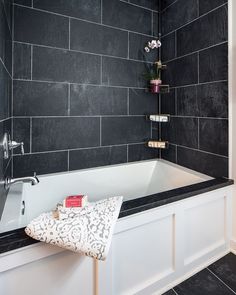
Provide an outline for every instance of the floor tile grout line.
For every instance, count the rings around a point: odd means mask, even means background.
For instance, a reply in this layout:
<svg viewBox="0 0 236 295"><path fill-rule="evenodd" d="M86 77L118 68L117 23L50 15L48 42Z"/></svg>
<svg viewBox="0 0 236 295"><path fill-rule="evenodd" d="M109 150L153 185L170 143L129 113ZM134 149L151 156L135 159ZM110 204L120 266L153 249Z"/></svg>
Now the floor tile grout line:
<svg viewBox="0 0 236 295"><path fill-rule="evenodd" d="M208 268L210 267L205 268L213 275L222 283L232 292L234 293L232 294L236 294L236 292L229 286L220 278L212 271Z"/></svg>

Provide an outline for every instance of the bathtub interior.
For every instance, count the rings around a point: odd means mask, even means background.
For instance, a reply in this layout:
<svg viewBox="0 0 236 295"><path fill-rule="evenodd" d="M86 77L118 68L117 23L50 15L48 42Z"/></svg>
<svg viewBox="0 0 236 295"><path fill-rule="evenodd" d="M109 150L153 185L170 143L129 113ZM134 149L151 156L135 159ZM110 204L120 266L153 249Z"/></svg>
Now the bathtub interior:
<svg viewBox="0 0 236 295"><path fill-rule="evenodd" d="M112 196L120 195L124 197L124 201L130 200L173 189L213 179L210 177L168 162L163 160L150 160L141 162L105 167L89 169L66 173L47 175L39 177L40 183L36 186L31 186L29 183L22 186L13 186L9 193L0 224L0 232L1 232L25 226L31 220L40 214L51 210L68 195L79 194L84 194L88 195L90 201L95 201ZM22 216L22 208L24 212Z"/></svg>

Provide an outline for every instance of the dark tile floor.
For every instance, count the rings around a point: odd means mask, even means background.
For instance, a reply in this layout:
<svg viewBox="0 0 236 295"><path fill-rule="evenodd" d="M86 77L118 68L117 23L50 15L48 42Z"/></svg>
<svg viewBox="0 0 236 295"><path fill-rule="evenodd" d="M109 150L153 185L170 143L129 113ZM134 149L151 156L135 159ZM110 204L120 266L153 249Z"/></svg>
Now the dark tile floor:
<svg viewBox="0 0 236 295"><path fill-rule="evenodd" d="M162 295L231 295L236 294L236 255L230 253L217 261L198 273L175 287L171 290Z"/></svg>

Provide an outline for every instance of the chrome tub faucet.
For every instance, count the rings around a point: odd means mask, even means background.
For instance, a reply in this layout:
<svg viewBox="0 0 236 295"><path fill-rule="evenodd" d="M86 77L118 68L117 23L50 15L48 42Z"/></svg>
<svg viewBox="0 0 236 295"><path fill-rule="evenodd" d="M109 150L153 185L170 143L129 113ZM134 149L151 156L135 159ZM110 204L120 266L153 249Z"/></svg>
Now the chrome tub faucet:
<svg viewBox="0 0 236 295"><path fill-rule="evenodd" d="M25 177L19 178L14 178L6 177L5 182L5 189L9 189L11 186L12 185L18 183L31 183L31 185L37 185L39 183L39 179L37 177L35 172L34 176Z"/></svg>

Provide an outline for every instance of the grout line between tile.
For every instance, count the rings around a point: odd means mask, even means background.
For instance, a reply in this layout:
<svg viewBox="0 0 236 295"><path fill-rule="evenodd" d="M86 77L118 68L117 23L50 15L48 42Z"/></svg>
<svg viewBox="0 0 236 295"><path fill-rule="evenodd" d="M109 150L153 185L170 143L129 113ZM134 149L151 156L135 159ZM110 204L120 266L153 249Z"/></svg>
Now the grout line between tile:
<svg viewBox="0 0 236 295"><path fill-rule="evenodd" d="M213 275L222 283L232 292L234 293L232 294L236 294L236 292L229 286L220 278L212 271L207 267L206 269Z"/></svg>
<svg viewBox="0 0 236 295"><path fill-rule="evenodd" d="M71 151L87 150L92 149L110 148L111 147L119 147L126 146L127 144L128 143L123 143L125 144L117 144L109 145L93 146L87 147L66 149L54 150L50 150L40 151L29 153L25 153L25 155L29 155L51 153L57 153ZM147 143L145 142L135 142L128 144L128 145L132 146L133 145L139 145ZM13 156L21 156L21 155L17 153Z"/></svg>
<svg viewBox="0 0 236 295"><path fill-rule="evenodd" d="M130 90L131 89L127 88L127 114L129 117L130 113Z"/></svg>
<svg viewBox="0 0 236 295"><path fill-rule="evenodd" d="M32 153L32 117L30 117L30 153Z"/></svg>
<svg viewBox="0 0 236 295"><path fill-rule="evenodd" d="M33 78L33 45L31 45L31 82Z"/></svg>
<svg viewBox="0 0 236 295"><path fill-rule="evenodd" d="M196 151L198 152L207 154L223 158L227 159L230 157L222 155L210 152L195 148L189 147L182 145L169 142L171 143L169 144L176 145L178 147L190 150Z"/></svg>
<svg viewBox="0 0 236 295"><path fill-rule="evenodd" d="M100 84L85 83L73 82L66 82L58 81L40 80L35 80L21 79L17 78L12 80L17 81L30 82L47 83L52 83L63 84L67 84L69 83L73 85L80 85L93 86L97 86L97 87L101 86L109 88L116 88L129 89L129 88L136 89L145 90L149 89L147 87L129 86L110 85Z"/></svg>
<svg viewBox="0 0 236 295"><path fill-rule="evenodd" d="M101 24L103 24L103 0L100 0L101 2L100 1L101 5Z"/></svg>
<svg viewBox="0 0 236 295"><path fill-rule="evenodd" d="M178 30L190 24L203 17L209 14L222 7L228 4L225 3L223 4L219 6L218 6L210 11L207 12L201 15L186 23L179 27L178 27L177 31ZM173 30L163 35L163 37L164 37L174 32L177 29ZM179 0L175 1L177 2Z"/></svg>
<svg viewBox="0 0 236 295"><path fill-rule="evenodd" d="M129 60L135 62L147 64L153 64L153 62L143 60L133 59L127 59L126 57L111 55L106 54L96 53L85 51L78 50L65 48L59 47L55 47L47 45L37 44L25 42L15 41L13 42L15 43L27 45L33 46L35 47L51 49L55 50L59 50L63 52L65 51L70 52L74 52L82 54L95 56L100 57L105 57L117 59L124 60Z"/></svg>
<svg viewBox="0 0 236 295"><path fill-rule="evenodd" d="M100 115L100 148L102 145L102 118Z"/></svg>
<svg viewBox="0 0 236 295"><path fill-rule="evenodd" d="M70 83L68 83L68 116L70 116L71 112L71 96L70 87Z"/></svg>
<svg viewBox="0 0 236 295"><path fill-rule="evenodd" d="M200 120L198 117L198 149L200 149Z"/></svg>
<svg viewBox="0 0 236 295"><path fill-rule="evenodd" d="M200 82L200 52L198 52L197 55L197 64L198 70L197 68L198 80L198 85Z"/></svg>
<svg viewBox="0 0 236 295"><path fill-rule="evenodd" d="M123 0L119 0L119 1L127 4L127 3L133 6L141 8L145 10L147 10L153 12L159 12L156 10L154 10L150 8L143 6L130 2L130 0L127 1Z"/></svg>
<svg viewBox="0 0 236 295"><path fill-rule="evenodd" d="M69 51L71 48L71 18L69 18L69 24L68 28L69 32L68 41L69 44L68 45Z"/></svg>
<svg viewBox="0 0 236 295"><path fill-rule="evenodd" d="M12 76L8 70L4 62L0 56L0 61L2 64L4 68L10 77L11 79L12 77Z"/></svg>
<svg viewBox="0 0 236 295"><path fill-rule="evenodd" d="M170 7L175 4L178 0L175 0L175 1L171 3L171 4L167 6L162 10L161 9L161 13L162 13Z"/></svg>
<svg viewBox="0 0 236 295"><path fill-rule="evenodd" d="M206 50L211 49L215 47L223 45L228 43L228 41L224 41L219 43L203 48L189 53L182 55L181 55L172 59L165 61L166 65L167 64L173 61L184 58L185 57L192 56L190 55L198 54L199 56L200 52L202 52Z"/></svg>
<svg viewBox="0 0 236 295"><path fill-rule="evenodd" d="M109 28L116 29L122 31L126 31L142 35L151 37L151 35L143 33L142 32L125 29L118 27L106 24L99 22L90 21L88 20L77 17L69 16L70 15L65 15L58 13L41 9L34 7L33 8L28 6L26 6L19 4L14 3L13 6L18 6L29 9L34 9L34 10L49 14L51 14L64 17L65 18L69 18L85 22L90 23L97 25L101 25Z"/></svg>

